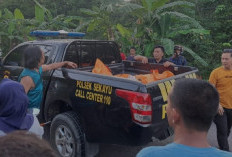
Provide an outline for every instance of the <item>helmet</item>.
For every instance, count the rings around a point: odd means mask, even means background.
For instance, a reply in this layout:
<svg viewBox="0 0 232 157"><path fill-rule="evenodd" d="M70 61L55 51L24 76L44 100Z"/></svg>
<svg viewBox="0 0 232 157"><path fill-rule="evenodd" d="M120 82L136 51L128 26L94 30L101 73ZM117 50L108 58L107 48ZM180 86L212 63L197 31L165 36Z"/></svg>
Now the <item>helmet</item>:
<svg viewBox="0 0 232 157"><path fill-rule="evenodd" d="M182 52L183 51L183 47L178 45L175 45L174 47L174 51L179 50Z"/></svg>
<svg viewBox="0 0 232 157"><path fill-rule="evenodd" d="M178 56L183 54L183 47L178 45L175 45L174 48L174 54L176 54ZM180 51L181 52L177 53L178 49Z"/></svg>

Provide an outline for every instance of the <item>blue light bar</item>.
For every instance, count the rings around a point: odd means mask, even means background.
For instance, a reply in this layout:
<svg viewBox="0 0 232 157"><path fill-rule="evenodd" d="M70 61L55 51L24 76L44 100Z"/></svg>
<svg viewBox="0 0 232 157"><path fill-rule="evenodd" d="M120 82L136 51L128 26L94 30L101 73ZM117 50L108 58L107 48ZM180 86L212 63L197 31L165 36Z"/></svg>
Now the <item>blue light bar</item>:
<svg viewBox="0 0 232 157"><path fill-rule="evenodd" d="M67 32L62 30L60 31L47 31L41 30L38 30L30 32L31 37L32 36L41 37L51 37L62 36L77 37L81 37L85 36L85 33L77 32Z"/></svg>

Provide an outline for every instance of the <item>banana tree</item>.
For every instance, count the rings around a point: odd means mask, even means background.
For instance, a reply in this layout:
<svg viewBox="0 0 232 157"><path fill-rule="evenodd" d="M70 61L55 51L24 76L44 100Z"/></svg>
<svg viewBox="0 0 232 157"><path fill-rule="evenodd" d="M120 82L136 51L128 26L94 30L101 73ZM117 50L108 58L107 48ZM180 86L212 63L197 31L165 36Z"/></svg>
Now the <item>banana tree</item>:
<svg viewBox="0 0 232 157"><path fill-rule="evenodd" d="M143 49L145 56L151 56L152 49L154 45L160 44L164 46L168 55L172 54L173 50L174 44L184 45L177 42L179 41L174 41L176 35L184 37L188 33L193 33L202 36L209 34L209 31L203 29L203 27L193 18L183 13L177 12L175 11L175 7L187 7L191 9L195 6L193 3L182 1L178 1L170 3L166 3L170 0L141 0L141 7L133 10L131 13L133 16L137 17L135 28L131 29L126 27L122 30L123 26L120 26L120 29L118 29L122 36L130 41L137 41L133 44L136 44ZM207 63L196 53L189 48L186 47L186 52L187 52L202 65L207 66ZM130 35L125 36L125 30L130 30ZM130 39L134 37L138 39Z"/></svg>
<svg viewBox="0 0 232 157"><path fill-rule="evenodd" d="M30 31L38 29L51 30L63 30L70 31L76 28L76 27L81 19L80 17L59 15L59 16L53 18L49 10L48 10L35 0L33 0L35 5L34 4L35 10L35 17L31 19L25 19L23 14L22 13L19 9L15 9L13 13L7 9L0 11L0 32L1 48L5 54L10 49L21 42L34 39L28 35Z"/></svg>
<svg viewBox="0 0 232 157"><path fill-rule="evenodd" d="M4 9L0 18L0 22L1 28L0 27L1 45L2 51L6 53L7 51L19 43L25 40L26 40L26 38L25 34L27 34L29 25L29 21L25 20L23 15L21 11L19 9L15 9L13 13L7 9Z"/></svg>
<svg viewBox="0 0 232 157"><path fill-rule="evenodd" d="M103 35L104 38L110 40L115 40L115 34L117 30L116 26L120 23L120 19L122 19L124 15L132 11L136 8L138 8L142 7L136 4L126 3L127 2L120 0L116 0L118 1L108 1L108 3L104 2L105 3L102 2L99 7L95 6L92 10L90 9L81 8L81 12L89 16L83 26L86 26L87 28L87 32L91 32L96 31Z"/></svg>

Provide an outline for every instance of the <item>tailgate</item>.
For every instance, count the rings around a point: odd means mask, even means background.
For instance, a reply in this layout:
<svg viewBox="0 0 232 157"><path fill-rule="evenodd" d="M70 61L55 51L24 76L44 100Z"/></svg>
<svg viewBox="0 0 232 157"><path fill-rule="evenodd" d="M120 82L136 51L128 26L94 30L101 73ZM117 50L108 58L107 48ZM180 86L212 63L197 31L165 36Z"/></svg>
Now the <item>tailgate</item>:
<svg viewBox="0 0 232 157"><path fill-rule="evenodd" d="M168 94L175 81L176 80L182 78L197 78L196 72L198 72L198 70L194 70L192 71L177 75L166 79L151 83L147 85L147 89L148 93L150 93L152 101L153 110L152 115L152 123L150 127L151 127L152 132L152 136L157 137L155 138L163 139L169 136L170 134L169 132L170 130L167 119L167 115L166 110L167 104Z"/></svg>

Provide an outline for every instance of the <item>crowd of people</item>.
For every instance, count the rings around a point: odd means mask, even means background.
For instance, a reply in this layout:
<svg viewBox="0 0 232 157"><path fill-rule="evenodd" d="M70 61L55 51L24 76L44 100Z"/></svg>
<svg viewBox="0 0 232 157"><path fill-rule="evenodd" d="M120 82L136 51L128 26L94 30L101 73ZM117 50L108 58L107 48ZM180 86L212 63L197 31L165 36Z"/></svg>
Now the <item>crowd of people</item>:
<svg viewBox="0 0 232 157"><path fill-rule="evenodd" d="M168 96L168 102L167 113L169 125L174 129L174 142L165 146L153 147L145 148L138 153L136 157L150 157L154 156L159 157L163 156L167 157L172 156L195 156L203 157L207 156L216 157L232 157L232 155L229 150L228 138L232 124L232 49L225 49L222 54L221 58L222 66L212 71L209 81L193 79L180 79L175 82ZM7 79L3 79L0 84L0 154L5 154L5 156L13 156L12 154L17 154L17 150L27 148L40 154L36 148L37 147L46 152L50 156L57 156L48 145L41 139L44 132L43 127L40 126L37 116L40 110L40 106L42 99L43 88L42 77L42 72L47 71L65 66L69 68L78 68L75 63L66 61L47 65L44 64L44 55L39 47L35 46L26 48L24 54L24 69L19 78L18 82ZM155 46L153 50L153 58L148 58L144 56L136 55L136 48L131 46L130 53L127 57L121 53L122 58L131 61L140 61L143 63L156 63L163 64L165 67L178 65L183 66L187 65L186 59L182 56L183 48L180 46L175 46L173 56L168 59L164 58L165 50L163 46ZM219 149L210 146L207 140L207 134L213 120L217 128L217 137L219 145ZM8 147L4 143L8 143L12 147ZM23 133L16 132L23 129ZM45 156L41 153L39 156ZM16 142L12 142L13 138ZM35 140L39 143L34 142ZM35 136L30 134L35 134Z"/></svg>
<svg viewBox="0 0 232 157"><path fill-rule="evenodd" d="M163 46L159 45L158 45L154 47L153 52L153 56L152 58L148 58L144 56L138 55L136 53L136 49L135 47L131 47L129 53L130 54L126 57L125 58L125 54L121 52L121 55L122 60L135 61L139 61L143 63L157 63L162 64L166 67L170 66L170 65L174 66L177 65L182 66L186 66L187 64L187 62L184 56L182 56L183 50L182 46L177 45L173 47L175 48L174 49L173 56L167 59L163 56L165 56L165 50ZM121 51L121 49L119 50Z"/></svg>

